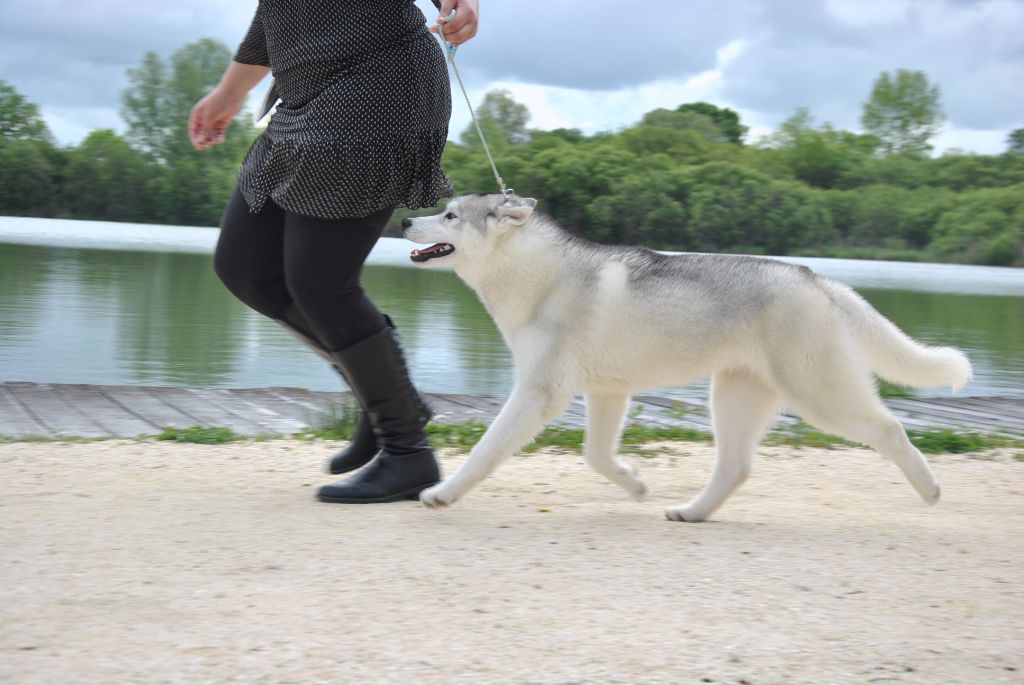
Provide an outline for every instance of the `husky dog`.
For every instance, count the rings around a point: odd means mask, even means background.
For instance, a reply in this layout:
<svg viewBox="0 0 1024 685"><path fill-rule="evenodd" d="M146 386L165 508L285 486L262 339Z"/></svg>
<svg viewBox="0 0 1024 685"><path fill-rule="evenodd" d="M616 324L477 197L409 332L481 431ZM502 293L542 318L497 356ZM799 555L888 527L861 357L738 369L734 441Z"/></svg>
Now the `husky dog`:
<svg viewBox="0 0 1024 685"><path fill-rule="evenodd" d="M419 497L428 508L452 505L567 408L576 392L585 393L587 413L585 457L590 466L639 501L647 491L635 470L615 457L631 394L642 389L684 385L703 377L712 377L711 403L717 457L710 480L694 500L666 510L669 520L696 522L709 517L749 476L756 445L783 403L815 426L870 447L895 462L926 504L938 502L941 486L926 461L878 397L874 375L915 388L948 385L959 390L972 376L970 361L956 348L924 346L912 340L849 288L795 265L765 258L712 254L664 254L643 248L599 245L569 234L535 210L535 199L494 194L456 197L436 216L404 219L405 238L431 247L412 251L411 260L424 267L451 267L476 293L494 319L514 357L517 377L512 395L460 469Z"/></svg>

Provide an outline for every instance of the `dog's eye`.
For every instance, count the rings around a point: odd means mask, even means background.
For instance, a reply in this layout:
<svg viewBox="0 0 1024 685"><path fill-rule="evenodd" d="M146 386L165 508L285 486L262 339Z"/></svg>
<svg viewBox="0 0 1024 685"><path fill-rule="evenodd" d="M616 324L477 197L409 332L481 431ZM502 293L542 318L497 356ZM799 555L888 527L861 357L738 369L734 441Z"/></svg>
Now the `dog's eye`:
<svg viewBox="0 0 1024 685"><path fill-rule="evenodd" d="M456 217L455 213L449 212L443 217L447 220L454 220Z"/></svg>

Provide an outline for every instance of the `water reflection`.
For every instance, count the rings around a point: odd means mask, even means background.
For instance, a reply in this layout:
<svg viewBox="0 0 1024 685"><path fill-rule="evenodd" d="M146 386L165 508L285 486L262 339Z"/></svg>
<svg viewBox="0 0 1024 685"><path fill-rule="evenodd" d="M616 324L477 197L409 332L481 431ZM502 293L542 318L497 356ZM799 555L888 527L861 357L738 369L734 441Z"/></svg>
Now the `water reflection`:
<svg viewBox="0 0 1024 685"><path fill-rule="evenodd" d="M416 381L435 392L468 393L505 393L511 388L512 374L510 357L492 320L471 290L451 272L417 270L401 267L369 267L365 270L364 281L367 291L381 309L393 317L404 341L407 355Z"/></svg>
<svg viewBox="0 0 1024 685"><path fill-rule="evenodd" d="M333 391L344 386L332 371L281 328L238 303L217 280L207 254L94 250L0 243L0 380L23 380L35 382L157 384L247 387L280 385ZM368 266L363 273L366 289L382 309L394 317L404 342L414 380L426 391L454 393L507 393L513 377L510 357L495 326L475 295L452 273L391 266ZM864 296L911 335L926 342L965 348L975 365L977 378L967 389L970 394L1024 395L1024 357L1019 340L1024 339L1024 298L1008 295L970 295L873 288L860 290Z"/></svg>
<svg viewBox="0 0 1024 685"><path fill-rule="evenodd" d="M139 253L0 245L0 320L4 325L0 338L0 376L7 379L65 382L113 382L196 385L229 383L234 375L244 312L222 288L211 270L208 256L150 252Z"/></svg>
<svg viewBox="0 0 1024 685"><path fill-rule="evenodd" d="M976 379L966 388L970 394L1017 396L1024 394L1024 298L1007 296L946 294L897 290L861 289L860 293L883 314L895 322L912 337L927 344L959 347L967 353L973 363ZM935 394L949 394L938 390Z"/></svg>

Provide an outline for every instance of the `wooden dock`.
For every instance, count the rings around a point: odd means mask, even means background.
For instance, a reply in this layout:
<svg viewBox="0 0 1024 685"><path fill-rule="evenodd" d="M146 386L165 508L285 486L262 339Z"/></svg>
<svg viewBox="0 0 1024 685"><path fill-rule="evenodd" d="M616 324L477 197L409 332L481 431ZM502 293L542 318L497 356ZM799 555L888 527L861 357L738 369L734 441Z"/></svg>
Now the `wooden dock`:
<svg viewBox="0 0 1024 685"><path fill-rule="evenodd" d="M315 392L299 388L266 388L244 389L82 385L0 382L0 436L14 438L31 436L100 438L153 436L167 428L226 427L241 435L290 435L323 424L353 400L349 393ZM946 427L971 432L1024 437L1024 398L961 397L957 398L887 399L887 403L908 429L922 429ZM706 405L660 395L638 395L634 399L630 420L648 425L679 426L710 430L710 422ZM491 422L506 398L496 395L427 394L427 398L436 411L436 423ZM583 427L587 408L581 397L556 422L562 426ZM785 413L776 420L776 429L798 422L794 416Z"/></svg>

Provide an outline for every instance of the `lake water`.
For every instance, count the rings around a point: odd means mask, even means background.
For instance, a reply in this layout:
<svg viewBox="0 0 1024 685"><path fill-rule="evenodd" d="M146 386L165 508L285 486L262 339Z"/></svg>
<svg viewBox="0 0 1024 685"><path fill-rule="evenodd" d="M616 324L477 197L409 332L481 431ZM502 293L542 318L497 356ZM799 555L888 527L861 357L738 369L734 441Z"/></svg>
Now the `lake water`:
<svg viewBox="0 0 1024 685"><path fill-rule="evenodd" d="M344 387L331 371L284 330L241 305L220 285L209 264L217 229L0 217L0 381L241 387L294 386L335 391ZM970 356L977 375L964 394L1024 396L1024 269L822 259L789 259L857 288L873 305L911 335L924 342L957 346ZM451 272L418 270L407 260L412 244L398 239L383 239L374 250L364 276L364 286L383 311L392 315L399 327L415 381L424 391L451 393L507 393L512 383L511 359L493 323L472 292ZM685 395L702 395L707 384L674 390ZM945 395L941 388L920 394Z"/></svg>

